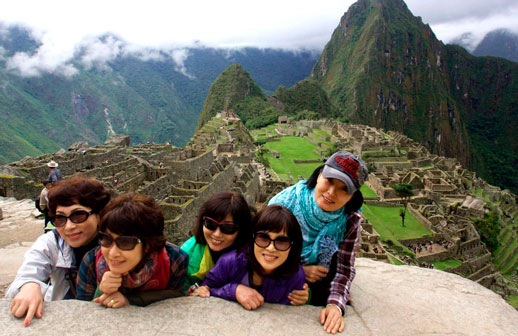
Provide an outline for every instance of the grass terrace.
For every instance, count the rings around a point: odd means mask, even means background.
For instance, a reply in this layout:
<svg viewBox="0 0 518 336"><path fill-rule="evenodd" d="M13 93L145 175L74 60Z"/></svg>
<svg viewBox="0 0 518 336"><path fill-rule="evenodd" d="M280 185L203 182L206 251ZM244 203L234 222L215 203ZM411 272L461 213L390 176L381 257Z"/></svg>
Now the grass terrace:
<svg viewBox="0 0 518 336"><path fill-rule="evenodd" d="M262 146L263 148L274 152L281 153L279 159L269 154L265 154L263 158L267 159L271 167L276 171L279 178L285 181L289 180L290 176L297 179L299 175L307 179L311 174L321 163L301 163L297 164L293 162L294 159L315 160L320 160L320 156L313 151L314 145L309 141L303 138L291 136L287 136L279 138L279 141L269 142Z"/></svg>
<svg viewBox="0 0 518 336"><path fill-rule="evenodd" d="M397 241L400 239L407 239L420 238L427 235L431 235L433 233L426 228L407 211L405 219L405 227L402 227L401 222L401 217L399 216L401 207L386 207L363 204L362 208L364 216L373 224L374 228L378 233L383 241L387 241L391 240L396 245L404 247L407 250L402 244Z"/></svg>
<svg viewBox="0 0 518 336"><path fill-rule="evenodd" d="M360 189L361 192L364 198L368 198L366 197L373 198L378 198L377 194L370 188L366 185L364 184Z"/></svg>
<svg viewBox="0 0 518 336"><path fill-rule="evenodd" d="M446 259L448 260L436 261L432 261L429 263L433 264L436 269L443 270L450 268L454 268L459 266L462 265L462 262L456 259Z"/></svg>

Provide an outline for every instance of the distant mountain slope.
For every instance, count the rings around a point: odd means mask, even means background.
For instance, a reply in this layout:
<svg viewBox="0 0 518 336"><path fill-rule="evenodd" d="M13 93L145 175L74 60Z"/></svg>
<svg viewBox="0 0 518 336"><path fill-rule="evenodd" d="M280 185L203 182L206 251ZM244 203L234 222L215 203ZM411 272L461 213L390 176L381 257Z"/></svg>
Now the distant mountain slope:
<svg viewBox="0 0 518 336"><path fill-rule="evenodd" d="M513 189L518 190L516 175L518 148L518 65L505 60L473 57L457 46L446 46L437 39L430 28L410 12L402 0L358 0L343 16L313 70L311 77L320 83L334 104L344 116L354 122L372 125L381 128L400 131L423 144L434 153L459 159L462 164L473 169L491 183Z"/></svg>
<svg viewBox="0 0 518 336"><path fill-rule="evenodd" d="M236 49L188 48L180 50L183 55L180 61L174 59L174 51L153 51L154 57L147 59L131 53L121 54L98 66L85 67L81 62L86 50L80 48L71 64L80 71L74 76L70 77L44 72L39 76L23 77L7 66L10 58L18 52L24 52L32 56L41 44L24 27L13 26L0 28L0 164L16 160L26 155L34 156L64 148L74 142L85 140L92 145L102 143L111 132L130 134L133 143L154 142L169 142L182 147L192 136L199 115L211 84L222 71L232 64L238 62L257 78L257 84L270 93L279 85L290 86L308 76L319 55L313 51L296 52L270 49L258 49L254 48ZM101 43L110 38L124 46L124 41L117 40L114 36L107 35L100 38Z"/></svg>
<svg viewBox="0 0 518 336"><path fill-rule="evenodd" d="M511 61L518 62L518 34L516 34L504 29L500 29L489 32L473 51L472 54L476 56L492 56L501 57Z"/></svg>

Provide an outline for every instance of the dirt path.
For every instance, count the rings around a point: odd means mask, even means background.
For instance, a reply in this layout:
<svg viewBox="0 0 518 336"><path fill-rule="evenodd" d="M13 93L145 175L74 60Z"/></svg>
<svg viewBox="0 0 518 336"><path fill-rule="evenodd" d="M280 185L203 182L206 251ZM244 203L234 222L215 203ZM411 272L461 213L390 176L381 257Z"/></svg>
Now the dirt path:
<svg viewBox="0 0 518 336"><path fill-rule="evenodd" d="M31 245L43 231L43 219L36 217L41 214L34 208L34 201L30 200L17 200L13 198L0 197L0 207L3 219L0 220L0 260L0 293L0 297L3 297L6 289L10 282L13 280L17 270L23 260L23 254Z"/></svg>

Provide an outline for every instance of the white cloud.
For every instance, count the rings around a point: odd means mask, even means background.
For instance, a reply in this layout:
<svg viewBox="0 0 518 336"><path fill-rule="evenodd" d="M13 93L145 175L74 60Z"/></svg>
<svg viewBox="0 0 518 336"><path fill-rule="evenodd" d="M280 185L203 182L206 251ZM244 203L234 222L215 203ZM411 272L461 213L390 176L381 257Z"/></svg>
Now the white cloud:
<svg viewBox="0 0 518 336"><path fill-rule="evenodd" d="M188 58L189 54L187 49L175 49L170 52L171 57L175 63L176 64L175 69L181 73L185 76L191 79L193 79L196 77L193 75L188 73L187 68L186 68L184 63L187 58Z"/></svg>
<svg viewBox="0 0 518 336"><path fill-rule="evenodd" d="M18 53L7 61L7 68L27 76L36 76L44 72L51 72L70 75L78 71L71 63L72 57L80 50L82 67L106 67L106 63L122 54L147 59L159 60L169 56L174 60L178 70L187 76L191 76L185 67L185 61L188 57L185 48L191 46L223 47L230 48L253 46L261 48L305 49L321 49L330 38L340 19L354 0L328 0L319 3L312 0L269 0L255 1L229 0L218 1L210 0L173 1L151 0L143 1L127 0L91 0L87 3L73 2L62 0L19 0L3 2L0 13L0 31L4 27L1 22L8 24L23 24L32 28L31 34L43 43L34 55ZM448 42L466 32L472 32L474 42L480 41L488 31L498 28L507 28L518 33L518 2L514 0L436 0L432 1L405 0L414 15L420 15L425 23L429 23L439 39Z"/></svg>

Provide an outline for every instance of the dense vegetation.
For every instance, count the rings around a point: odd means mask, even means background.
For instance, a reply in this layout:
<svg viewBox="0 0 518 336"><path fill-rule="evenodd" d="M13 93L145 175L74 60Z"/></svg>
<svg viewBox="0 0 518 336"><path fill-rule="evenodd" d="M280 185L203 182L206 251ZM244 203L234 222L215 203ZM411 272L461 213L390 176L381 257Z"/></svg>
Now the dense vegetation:
<svg viewBox="0 0 518 336"><path fill-rule="evenodd" d="M463 165L474 170L490 183L518 192L518 180L514 178L517 165L518 149L518 95L518 64L501 59L489 57L474 57L460 47L442 44L434 35L430 28L422 23L421 19L413 16L402 0L360 0L351 6L340 22L314 68L311 77L320 83L342 115L351 121L399 131L427 146L429 150L440 155L458 158Z"/></svg>
<svg viewBox="0 0 518 336"><path fill-rule="evenodd" d="M157 57L145 60L132 54L121 55L105 63L86 68L80 61L87 51L79 49L72 63L79 73L71 78L45 72L39 76L23 77L11 70L6 70L6 61L17 52L25 52L32 55L40 44L28 31L18 26L4 28L1 24L0 49L2 53L0 60L0 164L18 160L26 155L35 156L65 148L74 142L85 140L92 145L103 143L109 135L109 122L116 133L129 134L133 143L158 142L168 142L182 147L192 135L211 84L222 71L233 63L240 62L256 78L258 85L270 93L279 85L290 86L308 76L318 56L314 51L291 52L282 50L249 48L229 50L205 48L191 48L183 50L187 56L184 60L182 68L174 62L169 52L155 50ZM100 38L104 40L117 37L108 35Z"/></svg>

